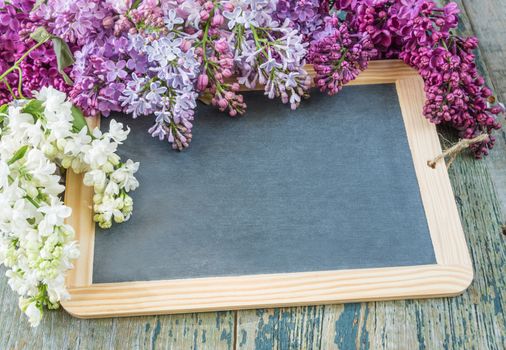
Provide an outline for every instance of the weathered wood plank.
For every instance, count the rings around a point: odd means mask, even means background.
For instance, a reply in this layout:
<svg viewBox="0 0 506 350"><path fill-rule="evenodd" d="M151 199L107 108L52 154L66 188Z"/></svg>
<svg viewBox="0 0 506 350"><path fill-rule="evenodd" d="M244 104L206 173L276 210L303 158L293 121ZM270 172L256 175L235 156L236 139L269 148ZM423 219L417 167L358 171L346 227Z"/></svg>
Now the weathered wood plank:
<svg viewBox="0 0 506 350"><path fill-rule="evenodd" d="M304 307L262 310L251 310L238 312L236 348L241 350L252 349L262 350L273 349L316 349L320 348L321 331L324 308L324 306L317 306L313 307Z"/></svg>
<svg viewBox="0 0 506 350"><path fill-rule="evenodd" d="M488 0L484 1L462 0L456 0L462 10L461 20L459 31L467 35L476 35L480 41L480 45L477 51L478 58L478 68L485 78L488 85L492 87L501 102L506 103L506 27L505 23L506 11L503 0ZM502 208L502 221L506 223L506 170L506 132L504 128L494 134L497 139L495 147L486 159ZM504 118L501 118L502 125L506 125Z"/></svg>
<svg viewBox="0 0 506 350"><path fill-rule="evenodd" d="M85 349L192 349L229 350L233 349L234 333L234 312L208 313L167 316L159 316L90 320L82 320L74 318L61 310L48 312L38 328L32 329L17 307L17 298L8 286L4 274L6 269L0 268L0 349Z"/></svg>

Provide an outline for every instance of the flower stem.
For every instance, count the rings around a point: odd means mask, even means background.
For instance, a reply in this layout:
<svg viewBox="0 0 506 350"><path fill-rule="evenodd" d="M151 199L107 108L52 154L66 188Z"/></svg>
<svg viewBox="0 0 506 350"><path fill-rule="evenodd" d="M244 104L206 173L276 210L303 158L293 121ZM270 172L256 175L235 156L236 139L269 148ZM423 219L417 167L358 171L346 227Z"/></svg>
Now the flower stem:
<svg viewBox="0 0 506 350"><path fill-rule="evenodd" d="M6 78L5 78L1 80L6 86L8 91L9 91L13 99L16 99L16 97L13 91Z"/></svg>
<svg viewBox="0 0 506 350"><path fill-rule="evenodd" d="M27 195L24 198L30 202L34 207L38 209L39 207L40 209L40 204L35 200L31 197Z"/></svg>
<svg viewBox="0 0 506 350"><path fill-rule="evenodd" d="M22 92L22 86L23 76L22 69L19 67L17 67L18 73L19 73L18 80L18 92L19 96L21 99L25 99L25 98Z"/></svg>
<svg viewBox="0 0 506 350"><path fill-rule="evenodd" d="M28 50L15 62L13 66L12 66L3 73L0 76L0 81L2 81L11 73L16 70L20 70L19 64L20 66L20 64L30 53L38 48L44 44L50 39L48 38L44 40L39 42L33 46Z"/></svg>

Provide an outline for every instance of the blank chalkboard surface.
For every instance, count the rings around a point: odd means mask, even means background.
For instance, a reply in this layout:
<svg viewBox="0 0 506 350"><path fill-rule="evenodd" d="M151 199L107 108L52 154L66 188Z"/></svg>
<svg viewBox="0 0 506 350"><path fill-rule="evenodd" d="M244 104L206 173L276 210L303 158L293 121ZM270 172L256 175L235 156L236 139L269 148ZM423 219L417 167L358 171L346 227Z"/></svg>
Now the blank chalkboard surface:
<svg viewBox="0 0 506 350"><path fill-rule="evenodd" d="M133 122L123 117L132 130L128 140L121 147L121 156L141 161L138 178L142 186L132 194L136 210L130 221L107 230L96 230L93 281L97 283L311 271L432 264L436 261L394 84L345 87L341 94L330 97L316 92L295 112L278 101L267 101L262 92L247 92L248 115L233 120L210 106L203 106L197 111L192 146L183 152L173 152L167 143L157 142L146 131L152 124L152 118L142 118Z"/></svg>
<svg viewBox="0 0 506 350"><path fill-rule="evenodd" d="M65 203L74 209L70 222L76 229L82 253L67 281L72 299L62 304L69 312L79 317L94 317L170 313L372 300L454 295L463 291L472 280L472 268L447 172L444 166L429 168L426 162L441 152L435 128L421 114L424 98L422 83L416 73L398 61L375 62L350 86L331 98L316 91L294 112L278 101L270 101L259 91L245 93L249 111L244 117L231 118L209 106L199 105L195 119L192 146L182 152L172 151L169 144L152 138L147 132L154 119L145 117L134 120L125 115L112 115L130 126L132 134L120 148L120 156L142 163L137 175L141 186L133 193L134 213L130 221L107 230L98 229L92 222L92 190L83 185L80 175L68 173ZM105 129L110 121L103 117L101 124Z"/></svg>

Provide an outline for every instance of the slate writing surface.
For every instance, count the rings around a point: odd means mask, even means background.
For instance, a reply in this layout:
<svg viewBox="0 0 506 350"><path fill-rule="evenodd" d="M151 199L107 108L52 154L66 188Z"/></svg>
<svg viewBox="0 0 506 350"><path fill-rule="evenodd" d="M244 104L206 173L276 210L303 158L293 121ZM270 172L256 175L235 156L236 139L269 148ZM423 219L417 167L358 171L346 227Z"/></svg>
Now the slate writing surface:
<svg viewBox="0 0 506 350"><path fill-rule="evenodd" d="M233 119L208 106L199 105L194 128L194 139L189 149L182 152L173 152L167 143L154 140L146 131L152 123L152 118L130 119L119 114L114 117L130 125L132 132L119 154L142 163L138 176L141 185L134 193L134 214L129 222L105 230L96 229L93 282L97 283L315 271L431 264L436 262L394 84L345 87L339 95L331 97L315 93L296 112L277 101L269 101L261 92L247 93L248 112L244 117Z"/></svg>

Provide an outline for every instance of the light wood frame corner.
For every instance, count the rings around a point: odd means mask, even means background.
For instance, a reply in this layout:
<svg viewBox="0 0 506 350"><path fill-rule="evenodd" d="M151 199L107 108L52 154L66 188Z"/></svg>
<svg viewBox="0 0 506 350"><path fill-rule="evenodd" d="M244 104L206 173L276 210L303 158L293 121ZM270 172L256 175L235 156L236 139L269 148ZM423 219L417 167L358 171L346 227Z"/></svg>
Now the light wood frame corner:
<svg viewBox="0 0 506 350"><path fill-rule="evenodd" d="M73 216L67 221L75 228L81 251L81 255L67 279L71 299L61 304L72 315L82 318L90 318L228 310L383 300L453 296L462 293L473 281L473 269L446 167L442 165L434 169L427 166L427 161L441 153L441 148L435 127L422 116L424 100L423 82L416 72L399 60L373 61L369 67L351 85L395 83L404 121L437 262L432 265L278 274L173 280L94 284L92 279L95 226L92 219L92 189L82 185L82 176L70 172L67 177L67 187L65 203L73 209ZM307 66L307 70L314 75L313 67Z"/></svg>

